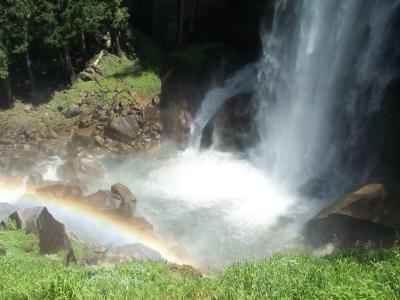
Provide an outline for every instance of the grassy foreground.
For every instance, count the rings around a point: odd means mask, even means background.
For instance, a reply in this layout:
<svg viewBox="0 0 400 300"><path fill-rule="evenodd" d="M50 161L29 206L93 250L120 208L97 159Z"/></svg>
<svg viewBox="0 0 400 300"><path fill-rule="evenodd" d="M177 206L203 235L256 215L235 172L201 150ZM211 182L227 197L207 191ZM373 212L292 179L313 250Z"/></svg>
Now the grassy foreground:
<svg viewBox="0 0 400 300"><path fill-rule="evenodd" d="M395 251L387 251L358 250L318 259L307 256L295 256L275 255L266 261L235 265L227 269L217 276L200 276L188 268L168 264L137 261L112 268L92 267L64 266L62 257L55 255L41 257L38 253L36 238L18 231L0 231L0 247L6 250L6 256L0 257L0 299L398 299L400 295L400 254Z"/></svg>

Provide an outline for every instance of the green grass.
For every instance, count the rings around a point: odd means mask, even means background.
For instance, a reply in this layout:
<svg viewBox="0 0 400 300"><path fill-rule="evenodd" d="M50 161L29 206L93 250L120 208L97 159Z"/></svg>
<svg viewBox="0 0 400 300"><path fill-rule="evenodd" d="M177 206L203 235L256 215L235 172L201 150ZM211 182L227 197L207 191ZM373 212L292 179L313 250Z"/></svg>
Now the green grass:
<svg viewBox="0 0 400 300"><path fill-rule="evenodd" d="M7 255L0 258L0 299L211 299L398 299L400 295L400 254L392 250L373 250L367 249L351 251L323 258L314 258L306 255L300 256L289 256L278 254L265 261L240 264L228 268L216 276L201 276L189 268L170 264L136 261L112 268L71 266L66 268L58 257L50 256L40 257L37 251L26 252L26 247L36 239L19 231L0 231L0 245L6 248Z"/></svg>
<svg viewBox="0 0 400 300"><path fill-rule="evenodd" d="M159 77L154 71L148 70L143 71L138 60L131 60L125 57L120 59L113 55L106 55L99 64L99 68L103 71L103 75L96 75L97 81L84 81L80 80L66 90L55 92L51 100L47 104L43 104L35 107L33 111L28 113L24 109L25 105L17 100L15 108L0 112L0 124L22 126L36 123L58 125L62 126L66 123L70 123L77 120L69 120L65 118L65 114L71 105L78 102L82 99L81 92L88 93L86 110L89 112L99 105L105 107L110 107L113 97L115 97L115 103L129 103L132 99L131 92L140 94L145 100L149 101L160 94L161 88L161 82ZM117 92L116 96L113 95L116 90Z"/></svg>

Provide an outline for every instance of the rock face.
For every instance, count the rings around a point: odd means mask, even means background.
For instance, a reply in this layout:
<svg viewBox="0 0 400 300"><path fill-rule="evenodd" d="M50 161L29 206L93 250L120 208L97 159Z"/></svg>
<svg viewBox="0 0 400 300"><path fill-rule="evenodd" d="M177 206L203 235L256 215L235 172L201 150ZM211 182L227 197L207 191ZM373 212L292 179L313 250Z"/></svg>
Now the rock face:
<svg viewBox="0 0 400 300"><path fill-rule="evenodd" d="M115 265L134 260L162 261L163 259L160 253L152 249L141 244L133 244L129 245L125 245L113 248L108 252L106 253L104 258L100 264L107 265Z"/></svg>
<svg viewBox="0 0 400 300"><path fill-rule="evenodd" d="M308 238L313 245L317 245L330 242L333 238L338 240L339 244L344 247L353 246L358 242L373 242L389 246L394 240L396 230L400 230L400 186L395 184L368 184L350 193L344 195L309 221L306 227L306 233Z"/></svg>
<svg viewBox="0 0 400 300"><path fill-rule="evenodd" d="M74 183L83 183L98 180L106 176L106 172L103 166L92 156L84 152L78 153L78 155L66 162L57 169L57 173L58 177L66 181Z"/></svg>
<svg viewBox="0 0 400 300"><path fill-rule="evenodd" d="M235 96L227 100L217 113L208 123L204 129L201 141L201 147L207 148L211 146L226 150L242 151L249 145L251 145L252 140L251 130L256 113L254 105L251 105L253 95L250 93L244 93ZM217 136L217 140L213 140L215 136Z"/></svg>
<svg viewBox="0 0 400 300"><path fill-rule="evenodd" d="M139 132L140 128L138 123L134 115L129 115L127 116L117 117L112 120L110 124L106 129L106 133L111 137L117 140L124 142L129 142L135 139Z"/></svg>
<svg viewBox="0 0 400 300"><path fill-rule="evenodd" d="M61 252L65 252L71 260L73 257L73 252L71 244L64 225L56 220L48 211L46 207L38 207L32 208L18 210L9 217L17 222L17 227L28 233L34 234L39 237L39 245L41 254L51 254Z"/></svg>

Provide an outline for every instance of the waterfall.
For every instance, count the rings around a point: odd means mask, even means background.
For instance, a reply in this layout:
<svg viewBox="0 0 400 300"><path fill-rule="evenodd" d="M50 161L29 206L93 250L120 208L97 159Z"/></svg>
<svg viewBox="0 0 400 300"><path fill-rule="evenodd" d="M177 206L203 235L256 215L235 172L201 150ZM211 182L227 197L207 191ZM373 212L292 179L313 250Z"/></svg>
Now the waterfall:
<svg viewBox="0 0 400 300"><path fill-rule="evenodd" d="M245 67L232 76L227 78L224 82L222 86L218 86L207 92L203 100L199 111L191 127L191 135L189 145L193 148L197 149L200 147L202 132L206 125L217 112L226 100L240 93L250 92L253 91L254 86L253 85L256 80L257 72L256 66L251 64Z"/></svg>
<svg viewBox="0 0 400 300"><path fill-rule="evenodd" d="M263 32L263 58L258 66L257 99L260 105L258 116L256 121L261 139L256 150L253 154L254 159L280 179L299 184L305 180L318 176L332 170L336 172L348 168L354 168L361 151L370 146L363 144L367 134L368 117L379 110L384 91L393 74L392 68L394 56L390 48L393 21L398 13L400 1L344 0L333 1L327 0L305 0L303 1L277 1L275 5L275 17L271 33Z"/></svg>
<svg viewBox="0 0 400 300"><path fill-rule="evenodd" d="M309 180L328 174L330 180L342 178L352 170L367 168L366 147L372 153L372 145L368 145L368 129L370 117L380 110L380 103L387 85L393 75L394 56L394 46L391 40L394 29L394 22L399 15L400 1L396 0L379 1L369 0L306 0L298 1L276 0L272 30L262 30L263 56L257 64L257 81L244 74L249 66L232 77L240 82L239 88L236 80L227 81L222 87L211 90L206 96L196 118L194 139L199 140L199 132L212 117L227 98L245 87L251 86L255 93L258 113L255 122L258 140L257 145L248 151L252 161L278 180L284 181L297 188Z"/></svg>

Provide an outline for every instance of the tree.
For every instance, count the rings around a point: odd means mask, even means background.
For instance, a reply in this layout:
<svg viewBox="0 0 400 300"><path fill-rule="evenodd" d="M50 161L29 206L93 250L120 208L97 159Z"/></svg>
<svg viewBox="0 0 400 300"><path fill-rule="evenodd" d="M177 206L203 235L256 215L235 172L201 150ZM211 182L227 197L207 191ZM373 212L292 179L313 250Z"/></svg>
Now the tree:
<svg viewBox="0 0 400 300"><path fill-rule="evenodd" d="M51 47L62 50L64 59L65 69L70 82L73 83L77 80L70 53L70 42L74 40L78 33L76 26L73 23L73 2L68 0L35 0L38 13L35 18L42 38L45 44Z"/></svg>
<svg viewBox="0 0 400 300"><path fill-rule="evenodd" d="M106 6L101 2L93 0L81 1L83 0L72 0L70 3L71 9L71 13L69 18L76 28L77 34L78 35L73 38L77 40L80 39L80 41L82 52L82 57L85 64L87 59L86 46L86 36L89 35L95 36L100 34L102 30L102 25L104 21L104 17L106 13Z"/></svg>
<svg viewBox="0 0 400 300"><path fill-rule="evenodd" d="M119 57L122 57L122 52L120 44L120 34L121 30L125 30L128 24L128 20L129 16L127 8L122 6L122 0L104 0L103 2L105 5L106 10L105 19L105 26L111 33L112 42L115 50L115 54Z"/></svg>
<svg viewBox="0 0 400 300"><path fill-rule="evenodd" d="M12 98L12 94L9 76L8 58L6 50L2 41L0 39L0 81L2 81L5 83L6 93L6 102L7 100L6 106L10 106ZM1 35L1 31L0 29L0 33Z"/></svg>
<svg viewBox="0 0 400 300"><path fill-rule="evenodd" d="M0 9L3 13L0 26L1 28L3 39L2 44L3 52L8 53L8 57L11 55L24 55L31 89L31 95L33 99L36 99L36 89L32 63L30 56L29 48L32 41L32 34L31 30L32 20L32 12L35 10L30 0L4 0L0 2ZM7 85L9 88L9 76L7 76Z"/></svg>

